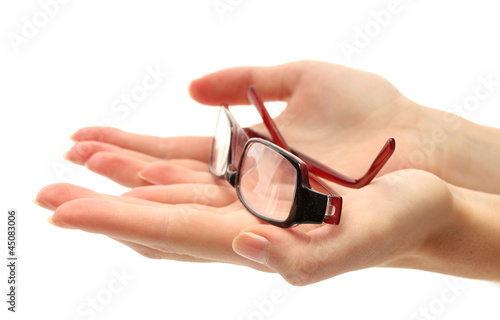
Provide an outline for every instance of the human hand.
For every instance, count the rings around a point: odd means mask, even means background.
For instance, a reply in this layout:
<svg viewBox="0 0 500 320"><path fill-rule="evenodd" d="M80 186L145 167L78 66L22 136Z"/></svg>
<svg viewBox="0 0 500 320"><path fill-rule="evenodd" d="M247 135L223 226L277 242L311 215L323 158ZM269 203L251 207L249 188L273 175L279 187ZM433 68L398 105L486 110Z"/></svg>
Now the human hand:
<svg viewBox="0 0 500 320"><path fill-rule="evenodd" d="M299 284L314 282L322 278L365 267L380 265L424 268L420 260L412 256L440 224L424 228L416 235L410 232L400 235L397 230L406 230L404 223L413 220L401 219L402 225L390 225L397 222L397 209L388 219L381 229L370 229L360 220L352 220L365 230L343 229L357 209L367 213L380 212L396 203L414 210L413 218L417 219L420 214L435 213L438 222L449 204L447 192L430 193L430 198L414 196L413 200L423 201L424 207L404 197L388 198L387 188L400 193L405 190L420 191L432 191L436 187L441 190L445 183L433 176L419 171L407 170L385 175L361 190L347 190L343 192L344 204L343 222L330 232L322 231L326 226L304 226L284 230L265 225L245 211L237 199L234 191L224 182L213 178L208 171L208 160L211 138L159 138L128 134L114 129L87 128L78 131L73 137L77 144L67 155L71 161L85 165L90 169L132 189L125 197L107 196L66 184L49 186L41 191L37 199L44 206L55 211L52 220L56 225L79 228L86 231L106 234L149 257L194 261L220 261L246 265L262 270L279 272L292 283ZM324 256L318 255L319 248L308 263L295 261L300 251L284 251L290 258L281 257L282 264L273 263L271 255L265 264L255 262L244 246L252 248L252 234L256 234L261 247L267 243L260 237L276 234L268 243L269 252L275 242L311 249L311 234L325 234L335 239L346 231L344 243L350 242L348 238L358 234L363 243L375 253L365 250L360 241L353 241L352 257L339 263L339 267L333 272L320 261L331 261L330 252ZM296 130L307 130L301 123L313 124L321 118L301 115L301 121L284 113L277 121L288 144L349 175L346 158L339 160L340 151L318 152L313 143L320 144L316 139L306 140ZM202 93L213 84L223 85L233 70L226 70L193 82L190 93L202 103L222 92L215 91L204 98ZM384 80L368 73L368 77L375 77L389 93L379 95L385 97L394 95L394 101L402 99L411 111L415 107ZM361 169L362 173L371 160L353 156L352 165ZM398 149L401 154L401 141L411 130L401 129L401 136L389 133L383 137L392 136L398 140ZM317 139L326 139L329 127L319 130L317 124L311 135L317 135ZM223 102L237 104L240 93L230 92ZM372 199L375 205L362 207L351 207L361 199ZM245 80L243 86L257 83L248 80L248 69L236 76ZM393 189L394 181L406 182L405 187L400 190ZM418 190L412 189L424 174L428 176ZM427 208L427 204L443 209L442 213ZM377 244L395 246L377 251ZM231 244L241 254L252 259L246 259L232 251ZM265 99L278 99L268 95L258 86ZM396 242L382 242L384 237L391 239L394 235ZM398 115L389 125L396 126ZM374 136L385 128L379 128L371 135ZM368 221L371 216L359 215ZM389 166L385 172L397 169ZM365 193L371 190L376 197ZM357 110L351 110L355 119ZM306 270L315 270L313 276ZM384 92L381 88L372 92ZM285 97L282 89L280 97ZM416 180L408 180L409 175ZM134 212L145 213L138 216ZM291 123L297 126L292 130ZM397 159L393 157L389 164Z"/></svg>
<svg viewBox="0 0 500 320"><path fill-rule="evenodd" d="M265 267L248 261L231 250L231 240L244 228L259 223L258 219L246 211L237 198L235 190L226 182L215 178L208 170L208 161L211 138L203 137L179 137L163 138L126 133L112 128L92 127L78 130L72 137L76 144L66 154L66 158L131 189L122 196L105 195L88 189L65 183L60 183L47 186L38 193L36 203L55 212L49 221L59 227L80 229L89 232L107 235L149 258L199 262L218 261L239 264L252 265L258 270L269 271Z"/></svg>
<svg viewBox="0 0 500 320"><path fill-rule="evenodd" d="M395 138L397 147L393 156L381 171L381 175L401 169L412 168L428 171L453 184L481 191L500 192L496 183L488 179L495 170L492 164L500 155L496 152L498 143L491 141L499 133L486 129L446 112L421 106L405 97L390 83L378 75L330 63L314 61L299 61L271 67L237 67L216 72L193 81L190 87L190 94L198 102L210 105L226 104L230 105L249 104L246 94L249 85L255 85L264 101L287 101L287 106L283 113L274 119L289 146L322 162L339 172L354 178L360 177L367 169L389 136ZM267 133L262 125L258 125L259 131ZM395 181L401 180L401 175L393 175ZM464 148L472 151L464 154Z"/></svg>
<svg viewBox="0 0 500 320"><path fill-rule="evenodd" d="M241 104L249 104L246 94L248 86L253 85L257 88L264 101L280 100L288 103L283 113L274 119L289 146L325 163L335 169L350 176L358 177L364 173L389 137L396 136L398 148L408 146L405 127L392 125L401 116L410 117L417 111L413 104L402 96L389 82L377 75L333 64L313 61L300 61L273 67L244 67L222 70L193 81L190 86L190 94L197 101L204 104L218 105L222 103L230 105ZM393 158L382 172L395 171L401 161ZM268 133L262 124L255 127L264 133Z"/></svg>
<svg viewBox="0 0 500 320"><path fill-rule="evenodd" d="M67 184L57 184L46 187L40 191L36 199L39 204L54 211L51 222L60 227L79 229L88 232L107 235L149 258L199 262L222 262L244 265L263 271L277 272L294 285L308 284L350 271L377 266L398 266L411 267L420 256L422 248L445 226L449 226L449 211L452 202L448 186L435 176L425 172L413 170L404 176L409 178L405 183L394 185L387 176L376 179L369 185L344 196L345 203L342 223L338 225L302 225L295 228L284 229L261 223L258 219L248 213L235 196L234 189L204 180L206 172L193 170L189 179L197 184L188 183L169 185L168 176L157 175L166 184L137 187L121 196L104 195L87 189ZM146 176L158 169L166 168L163 163L156 162L146 166L143 171Z"/></svg>
<svg viewBox="0 0 500 320"><path fill-rule="evenodd" d="M105 195L83 188L67 184L54 184L41 190L36 199L38 203L55 212L50 221L57 226L107 235L149 258L202 262L216 261L249 266L262 271L278 272L287 280L296 285L309 283L349 271L379 265L395 263L415 252L445 219L438 214L446 211L448 192L443 182L430 174L418 171L408 176L411 183L395 186L389 183L390 177L379 178L366 187L345 195L343 220L340 225L304 225L296 228L282 229L262 223L246 211L237 198L235 190L225 182L214 178L208 171L206 150L202 148L185 148L186 145L205 145L204 138L159 138L136 135L109 128L84 128L75 133L73 139L77 141L66 157L73 162L84 164L91 169L133 189L121 196ZM421 222L433 218L433 223L416 228ZM425 195L419 190L426 190L431 197ZM264 246L263 253L258 251L259 246ZM86 141L91 136L94 140Z"/></svg>

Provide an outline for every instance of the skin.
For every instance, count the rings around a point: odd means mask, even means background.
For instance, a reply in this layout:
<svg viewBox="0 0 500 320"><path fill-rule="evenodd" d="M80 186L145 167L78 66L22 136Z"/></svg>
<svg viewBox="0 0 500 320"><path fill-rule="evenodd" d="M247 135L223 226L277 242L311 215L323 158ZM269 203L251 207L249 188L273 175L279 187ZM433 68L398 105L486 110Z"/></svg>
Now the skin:
<svg viewBox="0 0 500 320"><path fill-rule="evenodd" d="M331 184L342 196L344 203L340 225L302 225L295 228L282 229L263 223L244 209L230 184L212 177L207 166L211 145L211 137L179 137L163 138L126 133L116 129L95 127L79 129L71 138L76 142L65 158L132 189L121 196L107 195L73 185L62 183L46 186L37 194L36 203L55 212L48 220L56 226L107 235L149 258L201 262L220 262L238 264L269 272L276 272L293 285L306 285L350 271L371 267L396 267L420 269L473 278L500 280L500 186L497 182L500 173L495 164L500 157L500 130L480 126L442 111L424 107L406 98L389 82L377 75L337 65L312 61L300 61L273 67L239 67L215 72L192 82L189 91L194 100L206 105L249 104L245 93L249 85L255 85L265 101L287 101L286 110L274 120L290 146L349 176L361 177L389 136L397 140L396 152L372 183L360 189L350 189Z"/></svg>

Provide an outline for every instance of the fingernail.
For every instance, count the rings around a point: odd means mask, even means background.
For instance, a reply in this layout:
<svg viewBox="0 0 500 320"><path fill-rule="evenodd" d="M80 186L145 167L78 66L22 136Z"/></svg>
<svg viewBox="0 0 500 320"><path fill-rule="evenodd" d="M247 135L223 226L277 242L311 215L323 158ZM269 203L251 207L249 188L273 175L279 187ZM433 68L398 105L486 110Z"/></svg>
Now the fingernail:
<svg viewBox="0 0 500 320"><path fill-rule="evenodd" d="M47 222L55 226L57 226L52 220L52 216L50 216L47 218Z"/></svg>
<svg viewBox="0 0 500 320"><path fill-rule="evenodd" d="M55 207L53 206L39 201L35 198L31 200L33 201L32 202L37 205L43 208L50 210L55 210Z"/></svg>
<svg viewBox="0 0 500 320"><path fill-rule="evenodd" d="M54 226L61 228L70 229L77 229L75 228L60 222L57 222L57 223L53 221L52 216L49 216L46 221Z"/></svg>
<svg viewBox="0 0 500 320"><path fill-rule="evenodd" d="M152 184L161 184L157 182L152 179L148 178L143 175L143 171L140 171L138 174L138 176L140 179Z"/></svg>
<svg viewBox="0 0 500 320"><path fill-rule="evenodd" d="M269 259L269 247L270 243L267 239L261 236L257 235L253 233L243 233L238 236L233 245L233 250L238 254L246 258L257 262L263 264L267 264Z"/></svg>
<svg viewBox="0 0 500 320"><path fill-rule="evenodd" d="M78 165L84 165L84 163L77 155L76 157L74 152L69 152L73 150L67 150L63 155L63 157L66 161L71 162ZM69 156L71 153L71 157Z"/></svg>

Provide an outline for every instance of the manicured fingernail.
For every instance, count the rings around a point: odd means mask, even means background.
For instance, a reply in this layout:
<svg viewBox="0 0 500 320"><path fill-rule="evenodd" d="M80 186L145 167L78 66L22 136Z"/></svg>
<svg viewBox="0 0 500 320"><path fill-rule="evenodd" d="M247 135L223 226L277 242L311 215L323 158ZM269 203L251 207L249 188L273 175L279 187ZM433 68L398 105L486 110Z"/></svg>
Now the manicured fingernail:
<svg viewBox="0 0 500 320"><path fill-rule="evenodd" d="M269 259L269 247L270 243L267 239L261 236L257 235L253 233L241 233L235 241L233 245L233 250L238 254L246 258L257 262L263 264L267 264Z"/></svg>
<svg viewBox="0 0 500 320"><path fill-rule="evenodd" d="M68 150L63 154L63 158L67 161L71 162L75 164L82 165L84 165L84 163L78 156L75 156L75 152L72 152L72 150ZM71 157L69 156L71 153Z"/></svg>
<svg viewBox="0 0 500 320"><path fill-rule="evenodd" d="M57 222L57 223L53 221L52 216L50 216L47 218L47 222L55 226L60 228L71 229L77 229L75 228L60 222Z"/></svg>
<svg viewBox="0 0 500 320"><path fill-rule="evenodd" d="M142 171L138 173L138 176L140 179L152 184L161 184L148 177L146 177L143 175L143 171Z"/></svg>
<svg viewBox="0 0 500 320"><path fill-rule="evenodd" d="M52 220L52 216L50 216L47 218L47 222L55 226L57 226Z"/></svg>
<svg viewBox="0 0 500 320"><path fill-rule="evenodd" d="M41 207L46 209L53 210L56 208L54 206L38 201L35 197L33 200L32 198L32 202Z"/></svg>

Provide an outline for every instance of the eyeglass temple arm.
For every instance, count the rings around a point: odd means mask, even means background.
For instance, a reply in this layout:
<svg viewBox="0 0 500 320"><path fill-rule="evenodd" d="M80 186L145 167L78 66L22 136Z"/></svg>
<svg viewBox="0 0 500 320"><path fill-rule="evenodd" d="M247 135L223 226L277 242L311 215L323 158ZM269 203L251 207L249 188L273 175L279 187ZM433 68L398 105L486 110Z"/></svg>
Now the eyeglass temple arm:
<svg viewBox="0 0 500 320"><path fill-rule="evenodd" d="M356 188L360 188L370 183L380 171L390 158L394 152L395 148L395 141L393 138L389 138L364 175L360 178L356 179L348 177L334 170L319 162L300 152L294 150L290 151L307 163L311 172L323 178L337 183L347 187Z"/></svg>
<svg viewBox="0 0 500 320"><path fill-rule="evenodd" d="M262 118L265 125L270 133L274 143L287 151L291 151L287 145L284 139L265 107L262 99L257 91L254 86L250 86L248 90L248 97L251 103L255 106Z"/></svg>
<svg viewBox="0 0 500 320"><path fill-rule="evenodd" d="M274 142L282 148L296 155L307 163L311 172L323 178L347 187L356 188L360 188L370 183L373 179L387 162L395 150L395 140L392 138L388 139L384 146L375 159L366 173L359 179L350 178L332 169L302 153L289 148L266 109L262 99L254 87L250 86L248 90L248 98L256 108L260 114ZM266 139L266 137L249 128L245 128L249 135Z"/></svg>
<svg viewBox="0 0 500 320"><path fill-rule="evenodd" d="M309 171L317 176L339 184L347 187L356 188L360 188L370 183L390 158L395 149L395 140L390 137L367 171L361 178L356 179L348 177L332 169L318 161L308 156L301 152L291 149L289 151L303 160L308 166ZM250 128L244 128L245 131L250 138L254 137L268 140L270 138Z"/></svg>

